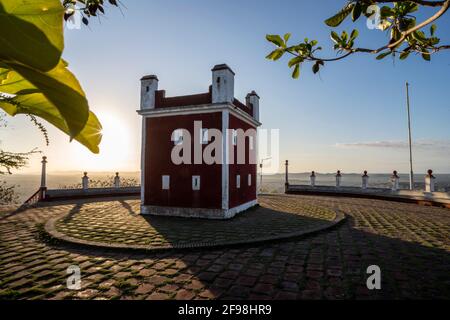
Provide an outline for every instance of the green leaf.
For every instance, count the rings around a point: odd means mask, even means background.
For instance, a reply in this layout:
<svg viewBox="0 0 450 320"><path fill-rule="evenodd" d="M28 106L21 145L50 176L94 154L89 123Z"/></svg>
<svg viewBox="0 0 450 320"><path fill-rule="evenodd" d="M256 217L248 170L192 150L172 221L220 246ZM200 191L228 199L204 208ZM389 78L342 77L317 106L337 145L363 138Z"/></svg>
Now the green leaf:
<svg viewBox="0 0 450 320"><path fill-rule="evenodd" d="M357 29L354 29L351 33L350 37L350 41L352 41L356 39L358 37L359 33Z"/></svg>
<svg viewBox="0 0 450 320"><path fill-rule="evenodd" d="M291 33L287 33L284 35L284 40L286 44L289 40L291 36Z"/></svg>
<svg viewBox="0 0 450 320"><path fill-rule="evenodd" d="M298 79L300 75L300 66L298 63L296 66L295 64L294 72L293 70L292 76L294 79Z"/></svg>
<svg viewBox="0 0 450 320"><path fill-rule="evenodd" d="M41 93L34 93L32 94L19 95L12 99L13 103L2 100L0 100L0 108L6 111L9 115L13 116L17 114L31 114L40 117L53 125L65 133L69 134L69 130L65 121L63 120L55 106ZM94 153L99 153L99 146L102 136L101 132L102 128L96 116L90 111L88 120L84 128L74 139L81 143Z"/></svg>
<svg viewBox="0 0 450 320"><path fill-rule="evenodd" d="M303 62L304 60L304 58L300 56L292 58L288 63L288 66L291 68L295 65Z"/></svg>
<svg viewBox="0 0 450 320"><path fill-rule="evenodd" d="M430 53L422 53L422 58L427 61L431 61L431 57Z"/></svg>
<svg viewBox="0 0 450 320"><path fill-rule="evenodd" d="M432 37L428 39L430 45L434 46L438 44L439 44L440 40L440 39L436 37Z"/></svg>
<svg viewBox="0 0 450 320"><path fill-rule="evenodd" d="M392 42L396 42L400 39L402 35L400 31L396 28L394 26L391 30L391 38Z"/></svg>
<svg viewBox="0 0 450 320"><path fill-rule="evenodd" d="M408 57L410 53L409 51L405 51L407 52L403 52L401 53L399 58L401 59L399 60L405 60L407 57L408 59Z"/></svg>
<svg viewBox="0 0 450 320"><path fill-rule="evenodd" d="M421 31L419 30L412 33L413 38L420 42L425 42L427 39L426 35Z"/></svg>
<svg viewBox="0 0 450 320"><path fill-rule="evenodd" d="M266 59L272 60L275 61L279 60L284 54L284 50L280 49L277 49L273 51L268 55L267 54Z"/></svg>
<svg viewBox="0 0 450 320"><path fill-rule="evenodd" d="M394 16L394 12L391 8L387 6L383 6L380 10L380 15L382 19L383 19Z"/></svg>
<svg viewBox="0 0 450 320"><path fill-rule="evenodd" d="M341 42L341 38L339 36L335 31L331 31L331 39L337 44L339 44Z"/></svg>
<svg viewBox="0 0 450 320"><path fill-rule="evenodd" d="M60 59L64 47L63 30L63 23L64 9L60 0L0 0L0 93L6 93L8 97L0 100L0 107L11 115L22 113L39 116L44 119L83 144L94 152L98 152L101 135L101 126L94 114L90 112L86 97L78 81L67 68L67 63Z"/></svg>
<svg viewBox="0 0 450 320"><path fill-rule="evenodd" d="M335 15L325 20L325 24L331 27L336 27L340 25L347 17L352 11L355 5L354 3L346 5L341 11L340 11Z"/></svg>
<svg viewBox="0 0 450 320"><path fill-rule="evenodd" d="M387 56L391 54L391 52L387 52L383 53L377 56L376 58L377 60L381 60L385 58Z"/></svg>
<svg viewBox="0 0 450 320"><path fill-rule="evenodd" d="M25 90L35 90L40 91L26 80L19 74L10 69L0 68L0 92L9 94L11 95L15 95L19 92Z"/></svg>
<svg viewBox="0 0 450 320"><path fill-rule="evenodd" d="M56 68L48 72L42 72L23 65L13 64L9 64L10 68L14 70L8 75L8 79L3 81L0 85L0 92L11 94L16 94L21 90L36 89L44 95L54 106L58 110L60 115L67 125L69 134L71 138L76 137L84 127L89 116L89 108L87 100L83 91L78 81L74 76L67 68L67 64L61 60Z"/></svg>
<svg viewBox="0 0 450 320"><path fill-rule="evenodd" d="M56 67L60 59L64 45L63 34L63 18L64 10L60 0L0 0L0 61L18 64L27 65L41 71L48 71Z"/></svg>
<svg viewBox="0 0 450 320"><path fill-rule="evenodd" d="M0 65L0 84L5 80L6 80L7 77L9 72L10 72L10 70L6 68L2 68Z"/></svg>
<svg viewBox="0 0 450 320"><path fill-rule="evenodd" d="M354 7L352 11L352 21L354 21L358 20L361 15L363 7L361 3L359 2L357 2Z"/></svg>
<svg viewBox="0 0 450 320"><path fill-rule="evenodd" d="M371 10L369 10L370 4L366 3L365 2L362 6L362 13L366 18L370 18L373 14L373 11Z"/></svg>
<svg viewBox="0 0 450 320"><path fill-rule="evenodd" d="M74 139L81 143L81 144L85 146L92 152L98 154L100 151L99 146L101 142L102 138L102 127L100 122L97 117L93 112L89 112L88 120L85 126L81 132Z"/></svg>
<svg viewBox="0 0 450 320"><path fill-rule="evenodd" d="M314 74L315 74L319 72L320 68L320 64L317 62L313 65L312 70Z"/></svg>
<svg viewBox="0 0 450 320"><path fill-rule="evenodd" d="M430 32L431 36L434 36L437 26L434 24L430 27Z"/></svg>
<svg viewBox="0 0 450 320"><path fill-rule="evenodd" d="M392 24L389 20L385 19L386 20L381 20L380 25L377 27L379 28L383 31L387 30Z"/></svg>
<svg viewBox="0 0 450 320"><path fill-rule="evenodd" d="M399 30L403 32L408 30L414 27L416 23L416 20L413 18L399 18L397 24Z"/></svg>
<svg viewBox="0 0 450 320"><path fill-rule="evenodd" d="M285 43L282 38L278 35L266 35L266 39L270 42L278 46L278 47L282 47L285 46Z"/></svg>
<svg viewBox="0 0 450 320"><path fill-rule="evenodd" d="M418 4L416 4L411 2L407 2L406 5L406 10L405 14L416 12L419 8Z"/></svg>

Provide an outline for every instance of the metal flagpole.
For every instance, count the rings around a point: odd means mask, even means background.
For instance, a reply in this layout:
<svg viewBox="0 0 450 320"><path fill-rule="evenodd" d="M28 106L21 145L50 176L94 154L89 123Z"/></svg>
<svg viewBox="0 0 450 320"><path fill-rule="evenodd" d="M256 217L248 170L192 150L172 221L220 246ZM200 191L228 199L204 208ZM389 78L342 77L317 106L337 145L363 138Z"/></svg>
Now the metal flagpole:
<svg viewBox="0 0 450 320"><path fill-rule="evenodd" d="M262 193L263 177L263 171L264 161L270 160L273 158L269 157L271 158L266 158L261 160L260 165L260 193Z"/></svg>
<svg viewBox="0 0 450 320"><path fill-rule="evenodd" d="M411 120L410 105L409 88L409 84L410 83L406 82L407 103L408 125L409 137L409 142L410 162L410 190L414 190L414 179L413 166L412 147L412 143L411 124Z"/></svg>

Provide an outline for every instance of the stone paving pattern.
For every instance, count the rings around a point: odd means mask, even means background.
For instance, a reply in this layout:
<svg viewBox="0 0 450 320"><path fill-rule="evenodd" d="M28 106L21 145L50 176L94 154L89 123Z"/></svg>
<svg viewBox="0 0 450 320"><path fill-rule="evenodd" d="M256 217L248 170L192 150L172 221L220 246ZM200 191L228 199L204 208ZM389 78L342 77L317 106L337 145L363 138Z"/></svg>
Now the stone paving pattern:
<svg viewBox="0 0 450 320"><path fill-rule="evenodd" d="M62 206L54 209L53 212L65 215L55 223L56 230L62 234L75 239L85 240L101 244L124 244L130 246L147 246L151 248L159 248L169 246L193 246L205 244L219 244L262 239L268 237L280 237L296 232L300 232L315 228L328 227L336 217L336 211L322 206L316 206L304 201L297 201L295 198L288 202L279 197L266 196L260 199L260 208L254 208L242 214L231 220L221 221L145 216L139 215L140 205L139 200L105 202L101 204L95 203L88 203L73 206L69 212L67 206Z"/></svg>
<svg viewBox="0 0 450 320"><path fill-rule="evenodd" d="M295 206L295 202L307 205L338 209L349 215L349 219L339 227L304 239L272 244L252 245L229 249L200 250L152 254L116 253L90 249L79 249L64 245L51 243L42 234L42 225L60 208L33 209L11 216L0 217L0 299L157 299L348 299L431 298L450 299L450 211L446 209L375 200L304 196L280 196L280 204ZM382 291L369 291L366 286L366 268L374 263L382 268ZM80 265L82 274L82 289L77 292L66 289L66 270L69 265ZM68 205L67 211L74 207Z"/></svg>

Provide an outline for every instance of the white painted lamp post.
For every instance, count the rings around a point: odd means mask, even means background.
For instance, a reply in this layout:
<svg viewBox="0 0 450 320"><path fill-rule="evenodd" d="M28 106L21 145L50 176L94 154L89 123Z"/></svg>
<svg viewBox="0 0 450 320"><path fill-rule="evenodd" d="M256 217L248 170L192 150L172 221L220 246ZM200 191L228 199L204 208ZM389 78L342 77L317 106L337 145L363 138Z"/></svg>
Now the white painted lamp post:
<svg viewBox="0 0 450 320"><path fill-rule="evenodd" d="M290 161L286 160L285 165L285 192L287 192L289 188L289 174L288 172L289 162Z"/></svg>
<svg viewBox="0 0 450 320"><path fill-rule="evenodd" d="M342 171L338 170L336 176L336 187L339 188L340 188L341 184L342 177L341 172Z"/></svg>
<svg viewBox="0 0 450 320"><path fill-rule="evenodd" d="M87 190L89 187L89 177L87 176L87 172L84 172L84 176L82 178L82 188L83 190Z"/></svg>
<svg viewBox="0 0 450 320"><path fill-rule="evenodd" d="M119 174L120 173L116 172L116 176L114 178L114 187L116 188L120 188L120 179Z"/></svg>
<svg viewBox="0 0 450 320"><path fill-rule="evenodd" d="M368 188L369 180L368 172L366 171L364 171L364 173L362 177L362 189L366 189Z"/></svg>
<svg viewBox="0 0 450 320"><path fill-rule="evenodd" d="M433 172L430 168L430 170L428 170L428 173L425 178L425 186L426 192L435 192L435 179L437 179L433 176Z"/></svg>
<svg viewBox="0 0 450 320"><path fill-rule="evenodd" d="M40 196L40 200L44 199L46 195L45 194L47 189L46 182L46 171L47 157L45 156L43 157L42 158L42 162L41 179L41 183L40 190L41 188Z"/></svg>
<svg viewBox="0 0 450 320"><path fill-rule="evenodd" d="M312 171L312 173L310 177L310 183L312 187L315 187L316 183L316 178L315 171Z"/></svg>
<svg viewBox="0 0 450 320"><path fill-rule="evenodd" d="M399 179L398 173L397 171L393 171L393 175L391 176L392 190L392 191L396 191L399 190L399 183L400 177Z"/></svg>
<svg viewBox="0 0 450 320"><path fill-rule="evenodd" d="M271 156L270 158L266 158L261 160L260 165L260 193L262 193L263 183L263 173L264 161L267 161L272 159Z"/></svg>

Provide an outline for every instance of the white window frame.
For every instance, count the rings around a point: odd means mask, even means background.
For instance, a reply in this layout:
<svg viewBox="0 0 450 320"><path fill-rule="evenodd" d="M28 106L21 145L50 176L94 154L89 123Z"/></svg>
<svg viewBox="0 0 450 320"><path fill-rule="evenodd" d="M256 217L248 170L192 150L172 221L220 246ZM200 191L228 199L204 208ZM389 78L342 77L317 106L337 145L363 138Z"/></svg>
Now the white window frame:
<svg viewBox="0 0 450 320"><path fill-rule="evenodd" d="M204 128L201 128L200 131L200 144L205 145L209 144L209 130Z"/></svg>
<svg viewBox="0 0 450 320"><path fill-rule="evenodd" d="M252 175L250 174L248 174L248 186L251 186L252 184Z"/></svg>
<svg viewBox="0 0 450 320"><path fill-rule="evenodd" d="M163 175L162 178L162 190L170 190L170 176L168 175Z"/></svg>
<svg viewBox="0 0 450 320"><path fill-rule="evenodd" d="M201 177L199 176L192 176L192 190L195 191L199 191L201 188Z"/></svg>
<svg viewBox="0 0 450 320"><path fill-rule="evenodd" d="M184 140L183 134L183 130L182 129L178 129L174 131L172 135L172 141L173 141L175 146L182 145Z"/></svg>
<svg viewBox="0 0 450 320"><path fill-rule="evenodd" d="M238 138L237 130L235 129L233 129L232 134L232 142L233 146L237 146L237 142Z"/></svg>
<svg viewBox="0 0 450 320"><path fill-rule="evenodd" d="M241 177L242 176L238 175L236 177L236 188L239 189L240 189L241 185Z"/></svg>

